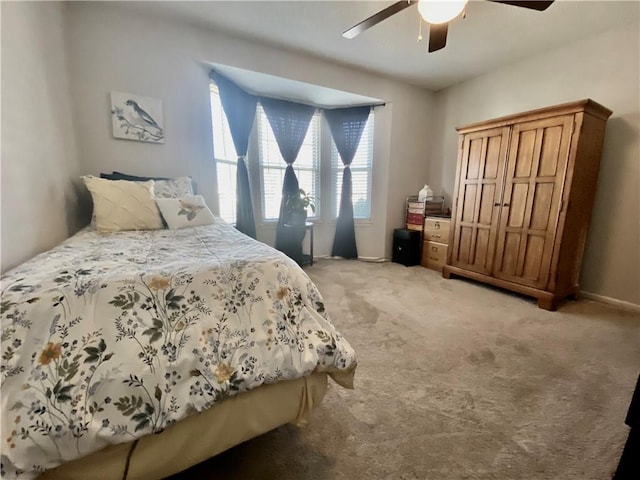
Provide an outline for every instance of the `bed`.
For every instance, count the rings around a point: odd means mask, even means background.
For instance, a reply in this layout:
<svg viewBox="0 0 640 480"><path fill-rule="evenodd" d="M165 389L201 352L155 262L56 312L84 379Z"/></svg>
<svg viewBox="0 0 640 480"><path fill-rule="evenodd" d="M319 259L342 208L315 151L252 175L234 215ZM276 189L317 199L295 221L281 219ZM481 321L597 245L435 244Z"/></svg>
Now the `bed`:
<svg viewBox="0 0 640 480"><path fill-rule="evenodd" d="M218 218L213 225L192 228L101 234L88 227L49 252L39 255L2 277L2 478L82 479L97 478L159 479L184 469L241 442L289 422L305 425L312 410L323 399L329 377L345 388L352 388L356 361L355 352L330 321L320 293L304 272L291 260L275 250L240 233Z"/></svg>

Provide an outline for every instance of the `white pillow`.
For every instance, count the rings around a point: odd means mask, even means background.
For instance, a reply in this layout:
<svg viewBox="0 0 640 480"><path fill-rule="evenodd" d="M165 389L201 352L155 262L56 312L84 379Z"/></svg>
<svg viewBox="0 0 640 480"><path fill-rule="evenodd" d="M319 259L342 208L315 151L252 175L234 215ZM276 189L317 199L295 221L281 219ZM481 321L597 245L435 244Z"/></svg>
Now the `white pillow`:
<svg viewBox="0 0 640 480"><path fill-rule="evenodd" d="M156 202L170 230L175 230L190 227L214 224L214 216L206 204L203 195L196 195L182 198L156 198Z"/></svg>
<svg viewBox="0 0 640 480"><path fill-rule="evenodd" d="M179 177L167 180L155 180L154 191L156 198L182 198L194 195L192 184L192 181L190 177L185 176L183 177Z"/></svg>
<svg viewBox="0 0 640 480"><path fill-rule="evenodd" d="M140 230L159 229L163 228L162 220L153 196L154 181L137 182L122 180L108 180L90 176L84 176L82 178L93 199L95 222L96 229L101 232L111 232L129 230Z"/></svg>

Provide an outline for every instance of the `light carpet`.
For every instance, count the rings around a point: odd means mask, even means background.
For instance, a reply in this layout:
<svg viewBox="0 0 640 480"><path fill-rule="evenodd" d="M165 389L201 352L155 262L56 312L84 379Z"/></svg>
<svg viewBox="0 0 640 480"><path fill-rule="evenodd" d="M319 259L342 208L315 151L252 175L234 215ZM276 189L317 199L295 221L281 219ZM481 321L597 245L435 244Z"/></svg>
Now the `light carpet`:
<svg viewBox="0 0 640 480"><path fill-rule="evenodd" d="M359 363L353 392L330 383L326 398L305 430L288 425L238 446L170 479L202 479L306 479L310 480L357 479L439 480L484 479L561 479L600 480L612 477L628 431L623 422L640 366L640 316L591 301L567 302L556 313L538 309L533 300L464 280L444 280L436 271L390 263L379 264L341 260L322 260L305 270L319 287L333 321L358 352Z"/></svg>

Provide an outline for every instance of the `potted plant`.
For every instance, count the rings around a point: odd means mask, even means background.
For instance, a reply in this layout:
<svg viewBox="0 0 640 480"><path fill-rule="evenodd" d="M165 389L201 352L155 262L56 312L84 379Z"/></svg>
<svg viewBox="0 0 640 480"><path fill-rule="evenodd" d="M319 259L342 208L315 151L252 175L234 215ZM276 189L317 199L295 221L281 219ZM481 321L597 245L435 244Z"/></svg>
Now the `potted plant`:
<svg viewBox="0 0 640 480"><path fill-rule="evenodd" d="M297 193L288 196L285 202L285 210L287 214L287 223L294 225L304 225L307 218L307 209L311 209L311 211L315 213L315 206L313 197L305 192L303 189L299 189Z"/></svg>

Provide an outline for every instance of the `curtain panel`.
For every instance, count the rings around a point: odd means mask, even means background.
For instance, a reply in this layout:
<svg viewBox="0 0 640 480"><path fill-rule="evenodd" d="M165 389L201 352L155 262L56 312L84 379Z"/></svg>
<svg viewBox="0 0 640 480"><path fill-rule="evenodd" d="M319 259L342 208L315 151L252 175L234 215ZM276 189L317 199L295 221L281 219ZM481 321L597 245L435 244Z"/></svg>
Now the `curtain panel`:
<svg viewBox="0 0 640 480"><path fill-rule="evenodd" d="M355 235L355 229L352 198L352 175L349 167L352 162L358 147L371 110L371 105L370 106L356 107L323 110L325 117L329 125L332 136L344 166L342 181L341 197L332 252L332 256L338 256L349 259L358 257Z"/></svg>
<svg viewBox="0 0 640 480"><path fill-rule="evenodd" d="M283 100L268 98L259 98L272 129L281 154L287 165L285 171L280 209L276 233L276 249L282 250L289 243L286 238L286 231L284 227L286 220L285 215L285 207L289 197L298 194L299 184L293 166L301 147L316 108L311 106Z"/></svg>
<svg viewBox="0 0 640 480"><path fill-rule="evenodd" d="M256 230L249 176L246 161L249 139L254 123L258 98L243 90L233 82L216 72L212 72L210 77L217 84L223 109L227 118L231 134L238 157L236 177L236 229L251 237L256 239Z"/></svg>

